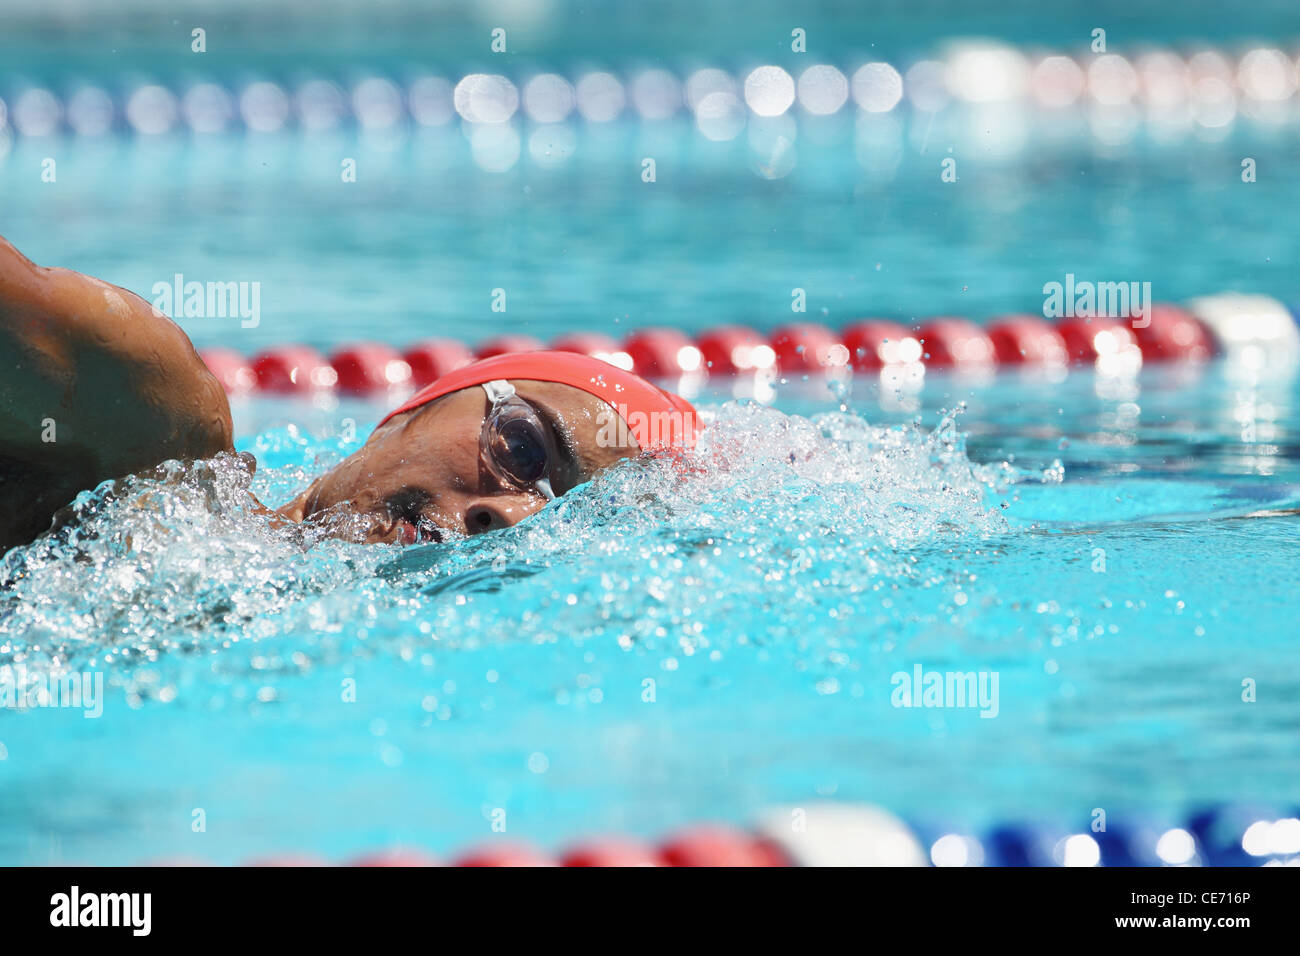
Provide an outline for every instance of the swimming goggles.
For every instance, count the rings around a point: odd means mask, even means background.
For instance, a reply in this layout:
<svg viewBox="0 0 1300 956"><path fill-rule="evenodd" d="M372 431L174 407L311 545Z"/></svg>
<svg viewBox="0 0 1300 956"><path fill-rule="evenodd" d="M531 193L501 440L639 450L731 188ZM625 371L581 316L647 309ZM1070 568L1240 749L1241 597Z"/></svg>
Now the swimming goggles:
<svg viewBox="0 0 1300 956"><path fill-rule="evenodd" d="M503 379L480 383L491 403L480 436L481 457L496 479L523 490L534 489L549 502L556 497L550 481L551 449L547 428L532 405L518 396L513 385Z"/></svg>

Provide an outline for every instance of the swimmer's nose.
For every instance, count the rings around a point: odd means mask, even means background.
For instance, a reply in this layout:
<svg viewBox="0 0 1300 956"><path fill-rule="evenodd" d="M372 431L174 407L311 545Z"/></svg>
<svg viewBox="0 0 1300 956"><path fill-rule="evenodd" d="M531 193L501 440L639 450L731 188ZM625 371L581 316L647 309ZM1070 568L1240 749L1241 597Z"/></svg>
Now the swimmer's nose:
<svg viewBox="0 0 1300 956"><path fill-rule="evenodd" d="M500 495L476 500L469 505L465 512L465 529L468 534L479 534L512 526L527 517L535 513L545 506L546 501L535 495Z"/></svg>

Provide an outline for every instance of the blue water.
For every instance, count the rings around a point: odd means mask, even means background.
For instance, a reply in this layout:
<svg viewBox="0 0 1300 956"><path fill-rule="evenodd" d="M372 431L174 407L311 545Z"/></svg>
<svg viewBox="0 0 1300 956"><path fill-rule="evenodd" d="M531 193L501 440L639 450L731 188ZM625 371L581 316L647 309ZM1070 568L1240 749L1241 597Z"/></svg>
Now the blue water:
<svg viewBox="0 0 1300 956"><path fill-rule="evenodd" d="M504 810L508 836L552 847L593 831L658 835L701 819L745 822L764 807L823 799L872 801L914 820L973 827L1036 817L1081 830L1100 807L1113 819L1169 817L1214 800L1293 807L1300 775L1300 665L1294 651L1298 524L1276 510L1300 506L1294 379L1249 379L1218 365L1145 370L1138 379L1002 377L991 383L932 376L918 395L861 377L842 395L817 382L789 381L754 406L715 386L698 397L713 422L691 465L625 464L507 533L408 551L297 539L248 513L246 491L276 505L359 445L384 408L379 402L240 399L233 407L238 448L258 457L256 475L230 460L84 496L82 531L8 554L0 603L0 664L103 673L106 699L98 720L74 710L0 710L0 863L127 863L172 856L231 863L285 850L335 859L398 842L447 854L491 838L494 813ZM332 347L348 341L626 330L653 323L693 330L732 320L768 329L790 318L791 289L804 288L814 320L1037 311L1043 283L1065 277L1149 281L1159 301L1240 288L1297 302L1298 126L1240 120L1227 131L1101 145L1080 118L959 111L751 123L733 142L708 142L687 119L539 129L516 118L520 157L505 173L484 172L457 126L376 139L356 132L16 138L0 161L5 236L38 262L76 267L142 293L171 278L262 283L261 321L183 320L195 343L250 352L281 341ZM893 674L925 669L998 673L999 713L892 707ZM893 48L926 47L924 32L890 21ZM59 74L55 60L28 51L27 76ZM940 182L940 159L958 158L959 182ZM58 183L38 181L43 158L58 157ZM1258 182L1240 182L1241 157L1257 159ZM357 159L358 182L339 182L343 157ZM508 290L506 315L490 311L494 288ZM640 181L643 158L656 159L657 182Z"/></svg>
<svg viewBox="0 0 1300 956"><path fill-rule="evenodd" d="M1042 286L1072 273L1090 281L1149 281L1156 300L1175 301L1232 289L1262 291L1289 302L1300 300L1300 237L1285 225L1298 206L1289 171L1300 161L1298 127L1264 128L1243 121L1225 142L1208 142L1193 133L1168 143L1135 142L1129 149L1102 148L1071 123L1046 142L1033 116L1003 118L1027 143L1021 153L990 158L978 118L961 112L935 118L886 116L860 122L844 111L820 123L800 121L791 173L773 182L752 170L756 153L745 134L725 144L708 141L685 118L658 124L572 125L573 156L555 168L529 158L530 125L521 124L522 158L508 173L487 174L471 161L470 144L457 128L413 130L401 142L380 144L348 133L91 141L17 141L4 163L8 238L35 260L86 270L146 295L179 272L188 280L260 282L262 315L253 329L234 319L195 319L183 323L198 346L224 345L249 353L280 342L304 342L324 348L367 337L403 344L436 334L476 341L503 330L548 338L577 328L621 332L650 323L695 330L733 320L768 329L791 318L792 289L806 290L808 317L836 325L867 314L909 321L928 314L988 315L1042 308ZM17 186L39 176L43 156L62 151L56 184ZM1260 178L1250 185L1240 180L1241 156L1256 158ZM341 158L357 159L358 182L340 183ZM958 182L942 184L940 161L958 159ZM656 158L657 182L641 182L641 159ZM506 314L492 311L494 288L506 291Z"/></svg>
<svg viewBox="0 0 1300 956"><path fill-rule="evenodd" d="M1293 438L1284 425L1297 394L1289 382L1248 389L1262 422L1253 443L1241 442L1242 389L1213 368L1192 376L1152 372L1124 395L1102 397L1087 373L1060 384L1006 380L988 389L934 382L916 416L930 428L959 394L971 459L1014 466L971 466L955 430L918 431L868 383L858 382L846 416L820 387L791 385L775 410L706 402L716 416L699 475L637 464L615 471L514 530L435 550L320 544L305 553L258 525L237 498L248 479L236 468L219 469L205 504L184 480L165 520L129 494L87 526L116 536L9 555L34 571L5 596L2 651L108 674L103 717L46 709L4 713L0 847L7 862L128 862L170 854L230 863L283 849L336 858L396 842L448 852L491 837L490 814L504 808L510 836L550 846L589 832L628 831L654 836L698 818L745 821L764 806L823 798L874 801L910 816L978 827L1003 819L1043 818L1082 828L1093 811L1172 815L1213 799L1288 805L1296 783L1300 666L1292 655L1296 519L1245 515L1300 502ZM262 460L252 490L273 501L360 442L342 434L365 406L328 409L262 401L236 409L241 446ZM998 672L1000 713L893 708L891 676L919 664L928 669ZM1258 702L1241 702L1244 679L1257 681ZM193 810L206 811L207 832L191 832Z"/></svg>

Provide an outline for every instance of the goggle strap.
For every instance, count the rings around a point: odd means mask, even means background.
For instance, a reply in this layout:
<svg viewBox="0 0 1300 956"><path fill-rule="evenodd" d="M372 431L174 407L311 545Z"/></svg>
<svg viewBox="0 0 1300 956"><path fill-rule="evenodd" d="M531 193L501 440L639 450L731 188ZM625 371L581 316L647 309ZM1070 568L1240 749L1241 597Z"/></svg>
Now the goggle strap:
<svg viewBox="0 0 1300 956"><path fill-rule="evenodd" d="M491 403L495 404L507 400L515 395L514 386L505 380L493 380L481 384Z"/></svg>

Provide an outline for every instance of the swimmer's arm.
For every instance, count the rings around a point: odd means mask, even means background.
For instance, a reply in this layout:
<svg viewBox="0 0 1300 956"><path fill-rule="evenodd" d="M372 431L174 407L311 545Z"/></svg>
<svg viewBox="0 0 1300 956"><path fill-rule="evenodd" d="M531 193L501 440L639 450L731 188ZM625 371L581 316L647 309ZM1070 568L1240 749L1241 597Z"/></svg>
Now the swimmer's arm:
<svg viewBox="0 0 1300 956"><path fill-rule="evenodd" d="M38 267L0 237L0 525L0 551L29 539L48 527L50 515L79 492L105 480L144 470L168 459L203 458L233 448L230 411L223 389L196 353L183 331L136 294L70 270Z"/></svg>

